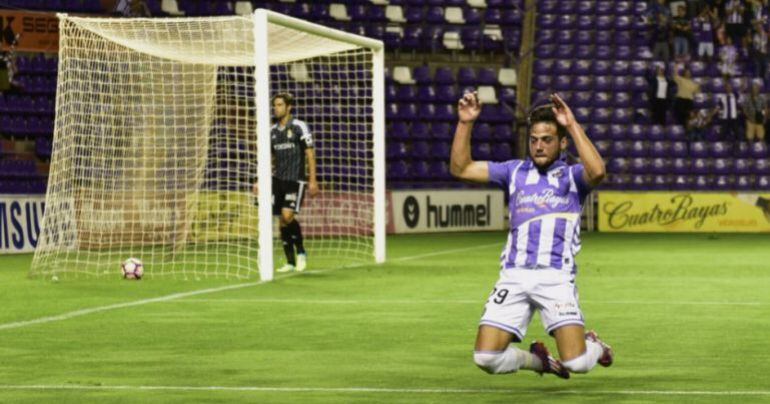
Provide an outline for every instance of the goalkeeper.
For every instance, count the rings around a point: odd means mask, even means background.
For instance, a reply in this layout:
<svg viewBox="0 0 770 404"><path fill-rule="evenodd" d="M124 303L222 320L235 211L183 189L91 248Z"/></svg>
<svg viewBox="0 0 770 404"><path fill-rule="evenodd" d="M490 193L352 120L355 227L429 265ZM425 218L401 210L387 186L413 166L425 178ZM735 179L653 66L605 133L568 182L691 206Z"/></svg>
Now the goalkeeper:
<svg viewBox="0 0 770 404"><path fill-rule="evenodd" d="M310 196L316 196L320 192L316 177L316 162L313 144L313 138L306 123L292 116L294 100L290 93L279 93L274 96L272 100L274 118L278 121L271 129L271 143L273 162L272 192L273 196L273 214L279 216L280 234L283 247L286 257L286 264L276 270L279 272L304 271L307 266L306 252L304 247L301 228L295 216L299 213L306 189ZM254 183L255 194L258 185ZM308 176L305 170L307 161Z"/></svg>

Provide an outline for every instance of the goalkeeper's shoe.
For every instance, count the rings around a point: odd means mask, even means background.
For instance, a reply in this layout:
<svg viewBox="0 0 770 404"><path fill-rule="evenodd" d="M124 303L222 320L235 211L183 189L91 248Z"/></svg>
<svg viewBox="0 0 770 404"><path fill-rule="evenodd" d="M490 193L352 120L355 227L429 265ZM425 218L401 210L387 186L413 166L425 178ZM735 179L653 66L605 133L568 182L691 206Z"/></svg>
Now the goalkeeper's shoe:
<svg viewBox="0 0 770 404"><path fill-rule="evenodd" d="M538 372L541 376L546 373L550 373L564 379L569 379L570 375L567 369L562 366L561 362L560 362L551 356L546 346L541 341L535 341L530 346L530 353L538 357L542 361L543 370Z"/></svg>
<svg viewBox="0 0 770 404"><path fill-rule="evenodd" d="M297 258L296 269L299 273L300 272L304 271L307 267L307 259L306 254L297 254Z"/></svg>
<svg viewBox="0 0 770 404"><path fill-rule="evenodd" d="M295 270L295 266L290 264L285 264L285 265L277 269L276 271L280 273L284 273L291 272Z"/></svg>
<svg viewBox="0 0 770 404"><path fill-rule="evenodd" d="M614 353L610 346L601 340L596 332L592 330L586 332L585 337L586 340L594 342L598 344L602 347L603 352L597 362L604 367L608 367L612 365L614 357Z"/></svg>

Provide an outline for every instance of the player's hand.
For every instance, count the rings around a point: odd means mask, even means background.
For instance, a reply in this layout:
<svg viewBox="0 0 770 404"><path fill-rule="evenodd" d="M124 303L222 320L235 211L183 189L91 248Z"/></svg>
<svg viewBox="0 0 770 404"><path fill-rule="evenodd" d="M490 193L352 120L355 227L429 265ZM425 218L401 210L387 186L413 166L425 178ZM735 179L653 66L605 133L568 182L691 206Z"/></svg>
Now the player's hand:
<svg viewBox="0 0 770 404"><path fill-rule="evenodd" d="M564 127L568 128L576 124L576 120L571 110L559 95L555 93L553 93L550 98L554 106L552 110L558 123Z"/></svg>
<svg viewBox="0 0 770 404"><path fill-rule="evenodd" d="M478 99L478 94L475 92L466 92L458 103L458 117L461 123L472 123L479 117L481 110L481 103Z"/></svg>
<svg viewBox="0 0 770 404"><path fill-rule="evenodd" d="M310 181L308 184L308 192L311 197L314 197L320 194L320 188L317 182L318 181Z"/></svg>

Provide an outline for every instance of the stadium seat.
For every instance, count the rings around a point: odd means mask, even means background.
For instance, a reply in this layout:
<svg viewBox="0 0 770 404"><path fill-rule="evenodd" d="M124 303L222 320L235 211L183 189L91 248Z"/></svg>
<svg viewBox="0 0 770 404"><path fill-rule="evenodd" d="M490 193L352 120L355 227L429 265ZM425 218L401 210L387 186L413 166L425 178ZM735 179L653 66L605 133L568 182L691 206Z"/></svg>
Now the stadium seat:
<svg viewBox="0 0 770 404"><path fill-rule="evenodd" d="M387 5L385 11L385 15L389 23L403 23L408 22L404 15L404 12L401 6L395 5Z"/></svg>
<svg viewBox="0 0 770 404"><path fill-rule="evenodd" d="M333 3L329 5L329 16L333 19L337 21L351 21L351 17L348 15L347 8L344 4L337 3Z"/></svg>
<svg viewBox="0 0 770 404"><path fill-rule="evenodd" d="M499 102L494 86L480 86L477 88L478 92L478 97L481 102L485 104L498 104Z"/></svg>
<svg viewBox="0 0 770 404"><path fill-rule="evenodd" d="M178 4L176 0L162 0L161 7L162 11L167 14L174 16L179 16L184 15L184 12L180 10Z"/></svg>
<svg viewBox="0 0 770 404"><path fill-rule="evenodd" d="M443 34L442 44L444 49L456 51L457 50L463 50L464 46L458 31L448 31Z"/></svg>
<svg viewBox="0 0 770 404"><path fill-rule="evenodd" d="M425 12L423 7L407 7L404 12L404 19L409 23L422 23L425 17ZM386 14L387 16L387 11Z"/></svg>
<svg viewBox="0 0 770 404"><path fill-rule="evenodd" d="M235 4L235 14L240 15L250 15L254 12L253 11L252 5L250 1L236 1Z"/></svg>
<svg viewBox="0 0 770 404"><path fill-rule="evenodd" d="M393 68L393 79L400 84L405 85L409 85L416 84L415 80L412 78L411 69L405 66L397 66Z"/></svg>

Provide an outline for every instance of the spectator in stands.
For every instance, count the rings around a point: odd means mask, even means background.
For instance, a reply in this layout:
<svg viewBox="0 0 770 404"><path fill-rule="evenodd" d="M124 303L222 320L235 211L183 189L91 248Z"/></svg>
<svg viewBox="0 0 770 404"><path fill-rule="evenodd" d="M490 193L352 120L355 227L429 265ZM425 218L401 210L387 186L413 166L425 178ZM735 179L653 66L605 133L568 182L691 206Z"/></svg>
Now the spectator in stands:
<svg viewBox="0 0 770 404"><path fill-rule="evenodd" d="M17 58L16 47L20 34L16 34L13 41L10 46L8 51L4 52L0 52L0 92L17 92L20 88L19 84L16 82L15 78L17 71Z"/></svg>
<svg viewBox="0 0 770 404"><path fill-rule="evenodd" d="M761 20L754 20L751 41L750 53L754 66L754 76L764 79L767 73L768 57L768 35L763 25Z"/></svg>
<svg viewBox="0 0 770 404"><path fill-rule="evenodd" d="M714 11L708 7L704 7L698 16L694 18L692 23L694 36L697 43L697 57L702 60L712 60L714 55L714 34L718 20Z"/></svg>
<svg viewBox="0 0 770 404"><path fill-rule="evenodd" d="M670 58L670 49L671 29L668 17L662 13L658 13L655 22L653 53L653 59L668 62Z"/></svg>
<svg viewBox="0 0 770 404"><path fill-rule="evenodd" d="M732 37L728 36L726 38L726 43L719 49L719 59L718 68L723 75L730 77L737 75L737 66L738 50L734 44Z"/></svg>
<svg viewBox="0 0 770 404"><path fill-rule="evenodd" d="M752 25L757 21L766 22L768 19L768 12L770 11L768 8L768 0L746 0L750 17Z"/></svg>
<svg viewBox="0 0 770 404"><path fill-rule="evenodd" d="M677 92L674 101L674 112L678 123L684 127L687 123L688 118L693 107L695 93L700 92L700 85L693 80L689 68L684 68L683 75L680 76L678 71L679 67L675 65L673 79L677 86Z"/></svg>
<svg viewBox="0 0 770 404"><path fill-rule="evenodd" d="M692 110L691 109L688 121L687 120L686 131L689 143L702 140L706 131L710 126L717 113L719 113L720 108L718 105L710 109Z"/></svg>
<svg viewBox="0 0 770 404"><path fill-rule="evenodd" d="M665 75L665 69L662 63L656 66L656 75L648 77L649 93L649 98L651 102L652 117L654 124L665 125L666 119L666 115L674 88L674 82Z"/></svg>
<svg viewBox="0 0 770 404"><path fill-rule="evenodd" d="M745 8L743 0L730 0L725 3L726 26L726 30L728 37L732 38L733 43L739 43L745 34L744 17Z"/></svg>
<svg viewBox="0 0 770 404"><path fill-rule="evenodd" d="M716 96L720 113L719 117L723 128L723 135L728 136L728 139L733 140L737 140L740 135L739 127L740 125L738 113L739 111L739 102L737 94L734 91L730 82L726 80L724 87L725 92L721 93Z"/></svg>
<svg viewBox="0 0 770 404"><path fill-rule="evenodd" d="M115 7L115 14L122 15L128 17L150 17L151 13L147 4L146 0L119 0Z"/></svg>
<svg viewBox="0 0 770 404"><path fill-rule="evenodd" d="M767 108L767 104L765 98L760 92L760 85L754 82L751 87L750 95L746 97L741 106L744 115L746 119L746 139L751 142L756 138L759 141L763 141L765 136L764 124L766 119L765 113Z"/></svg>
<svg viewBox="0 0 770 404"><path fill-rule="evenodd" d="M689 43L692 32L691 26L686 14L686 8L684 5L680 5L677 10L677 16L673 19L671 27L673 35L674 53L674 57L677 59L689 58Z"/></svg>

